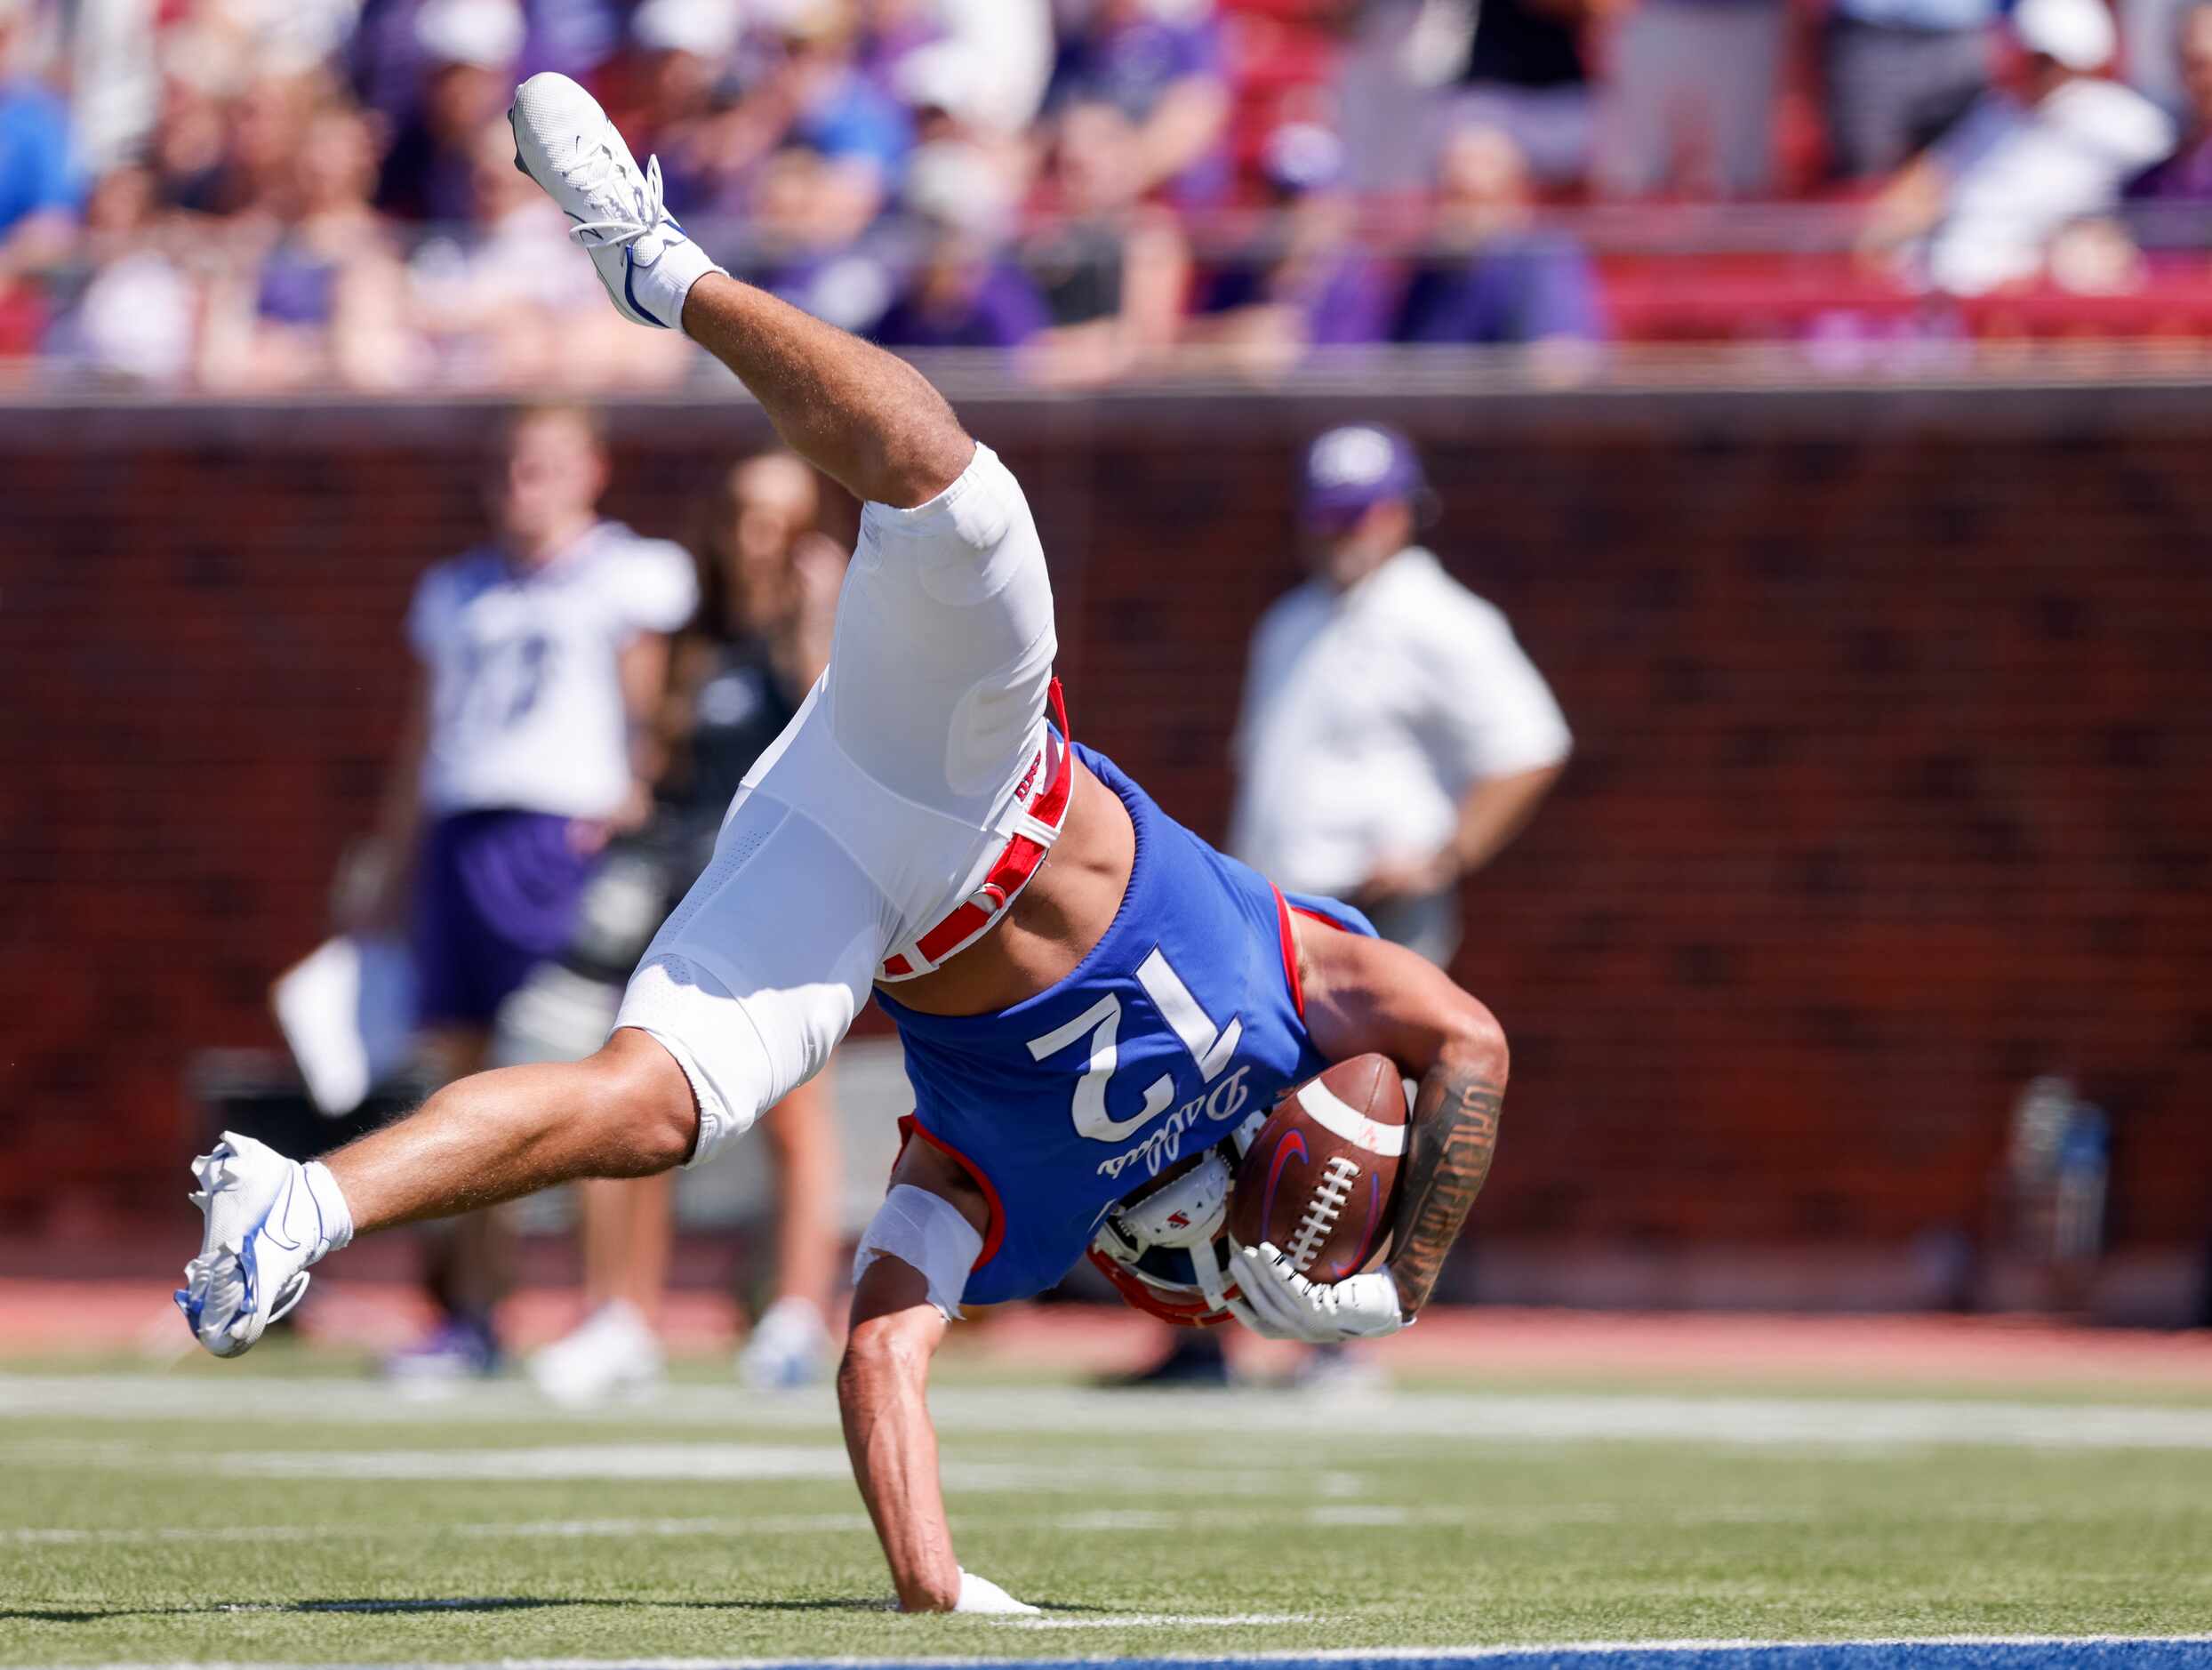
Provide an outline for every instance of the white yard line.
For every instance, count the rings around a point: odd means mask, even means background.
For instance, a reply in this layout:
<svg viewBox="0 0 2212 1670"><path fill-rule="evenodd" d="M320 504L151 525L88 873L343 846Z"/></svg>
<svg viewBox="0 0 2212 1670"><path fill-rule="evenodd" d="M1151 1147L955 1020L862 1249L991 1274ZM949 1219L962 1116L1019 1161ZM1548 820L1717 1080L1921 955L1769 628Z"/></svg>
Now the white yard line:
<svg viewBox="0 0 2212 1670"><path fill-rule="evenodd" d="M681 1441L461 1448L439 1449L242 1448L222 1451L220 1464L225 1477L422 1482L594 1481L709 1482L831 1481L847 1479L851 1465L842 1445L776 1445ZM955 1457L942 1464L947 1486L973 1495L1130 1494L1160 1497L1198 1489L1217 1497L1357 1496L1368 1489L1364 1476L1340 1471L1310 1474L1243 1468L1135 1467L1101 1462L1027 1463ZM154 1443L68 1448L26 1441L0 1446L0 1464L17 1468L45 1465L150 1473L201 1472L210 1454L202 1445L181 1450Z"/></svg>
<svg viewBox="0 0 2212 1670"><path fill-rule="evenodd" d="M1361 1414L1378 1441L1418 1444L1442 1439L1471 1443L1657 1441L1850 1452L1942 1444L2054 1449L2212 1449L2212 1408L1899 1398L1402 1393L1365 1401ZM107 1420L206 1420L267 1431L287 1425L553 1425L834 1430L835 1409L826 1393L749 1398L733 1387L677 1386L649 1404L577 1416L550 1408L521 1385L500 1384L429 1404L405 1402L373 1383L263 1377L177 1375L0 1376L0 1416ZM950 1388L933 1394L933 1409L942 1431L1004 1437L1076 1435L1140 1445L1149 1434L1323 1433L1342 1427L1342 1409L1326 1401L1278 1393L1183 1394L1062 1388Z"/></svg>
<svg viewBox="0 0 2212 1670"><path fill-rule="evenodd" d="M862 1533L872 1529L864 1513L854 1511L687 1517L617 1517L504 1521L392 1522L181 1526L0 1527L0 1546L139 1546L165 1544L301 1544L328 1541L402 1539L421 1542L444 1537L484 1540L671 1539ZM1464 1528L1478 1534L1509 1537L1561 1528L1644 1522L1647 1517L1607 1502L1565 1502L1545 1506L1474 1504L1447 1505L1353 1501L1270 1510L1268 1522L1278 1527L1301 1523L1320 1529ZM993 1514L993 1525L1082 1534L1165 1533L1252 1525L1250 1508L1099 1508L1062 1513ZM1973 1524L2050 1523L2104 1517L2104 1510L2004 1503L1954 1503L1910 1510L1911 1519ZM1655 1513L1649 1519L1678 1529L1815 1523L1828 1516L1824 1509L1755 1505L1719 1505Z"/></svg>

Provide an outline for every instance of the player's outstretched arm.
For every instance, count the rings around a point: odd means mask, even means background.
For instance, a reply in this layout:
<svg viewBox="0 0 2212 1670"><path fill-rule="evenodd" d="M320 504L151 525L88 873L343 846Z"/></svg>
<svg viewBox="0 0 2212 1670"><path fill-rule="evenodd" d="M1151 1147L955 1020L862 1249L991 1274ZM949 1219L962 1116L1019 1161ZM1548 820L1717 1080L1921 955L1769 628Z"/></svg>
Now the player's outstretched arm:
<svg viewBox="0 0 2212 1670"><path fill-rule="evenodd" d="M854 1293L851 1329L837 1382L846 1440L854 1474L890 1565L900 1604L906 1610L950 1610L958 1602L959 1578L940 1486L936 1440L926 1403L928 1369L950 1324L929 1299L926 1278L910 1264L886 1256L869 1265Z"/></svg>
<svg viewBox="0 0 2212 1670"><path fill-rule="evenodd" d="M963 1570L954 1555L942 1494L935 1434L926 1404L928 1369L948 1328L947 1318L930 1299L927 1278L898 1257L880 1256L867 1266L855 1288L846 1351L838 1373L838 1390L846 1442L854 1473L890 1566L900 1607L906 1611L1034 1612L989 1581Z"/></svg>
<svg viewBox="0 0 2212 1670"><path fill-rule="evenodd" d="M1497 1143L1509 1061L1505 1035L1488 1009L1423 957L1390 943L1297 919L1307 1026L1318 1050L1333 1061L1375 1051L1392 1058L1418 1085L1389 1264L1405 1317L1411 1318L1428 1301L1444 1262L1488 1175Z"/></svg>
<svg viewBox="0 0 2212 1670"><path fill-rule="evenodd" d="M965 470L975 448L943 397L908 363L750 285L716 272L693 283L683 302L682 328L733 373L759 402L787 445L861 499L910 509L936 496Z"/></svg>

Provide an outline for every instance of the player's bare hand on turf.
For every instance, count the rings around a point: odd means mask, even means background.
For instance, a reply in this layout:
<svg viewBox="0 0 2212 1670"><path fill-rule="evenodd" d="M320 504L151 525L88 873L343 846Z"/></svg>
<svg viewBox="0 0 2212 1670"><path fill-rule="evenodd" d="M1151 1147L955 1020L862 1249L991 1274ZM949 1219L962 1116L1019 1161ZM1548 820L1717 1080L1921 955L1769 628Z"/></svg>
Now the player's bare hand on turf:
<svg viewBox="0 0 2212 1670"><path fill-rule="evenodd" d="M1332 1283L1317 1282L1298 1274L1289 1260L1272 1243L1264 1241L1254 1247L1233 1246L1232 1261L1241 1295L1231 1305L1246 1326L1266 1337L1322 1345L1389 1335L1408 1325L1396 1283L1387 1266Z"/></svg>

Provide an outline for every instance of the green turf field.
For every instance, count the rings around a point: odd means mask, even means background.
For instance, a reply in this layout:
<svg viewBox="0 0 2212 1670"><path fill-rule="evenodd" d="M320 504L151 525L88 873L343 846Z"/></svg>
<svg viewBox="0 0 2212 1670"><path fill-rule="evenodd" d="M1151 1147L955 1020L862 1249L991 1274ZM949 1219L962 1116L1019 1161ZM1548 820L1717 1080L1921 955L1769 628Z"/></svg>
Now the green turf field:
<svg viewBox="0 0 2212 1670"><path fill-rule="evenodd" d="M1334 1406L1278 1393L1115 1397L1046 1385L953 1385L939 1400L956 1533L965 1562L1049 1610L1025 1624L897 1617L880 1609L886 1579L849 1481L827 1394L761 1402L701 1372L645 1409L565 1417L513 1383L421 1407L268 1350L242 1364L86 1374L0 1372L0 1662L351 1661L982 1653L1057 1657L1524 1641L2212 1632L2212 1404L2174 1399L1810 1396L1514 1386L1438 1387Z"/></svg>

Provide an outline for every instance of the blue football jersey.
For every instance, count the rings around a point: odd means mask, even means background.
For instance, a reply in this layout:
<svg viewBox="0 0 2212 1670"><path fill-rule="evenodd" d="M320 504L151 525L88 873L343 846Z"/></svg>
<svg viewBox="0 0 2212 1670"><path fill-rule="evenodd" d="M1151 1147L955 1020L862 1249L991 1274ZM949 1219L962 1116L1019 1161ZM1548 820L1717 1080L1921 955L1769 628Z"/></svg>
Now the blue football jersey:
<svg viewBox="0 0 2212 1670"><path fill-rule="evenodd" d="M1106 933L1069 977L1038 995L997 1013L954 1018L918 1014L878 990L878 1000L901 1031L920 1136L964 1161L991 1202L991 1227L963 1295L967 1303L990 1304L1027 1297L1054 1286L1083 1255L1109 1208L1177 1160L1225 1139L1245 1118L1324 1067L1302 1023L1290 933L1291 911L1303 911L1363 935L1374 932L1360 913L1335 902L1286 897L1255 871L1220 853L1166 815L1109 759L1078 744L1078 755L1125 803L1136 831L1134 863L1123 903Z"/></svg>

